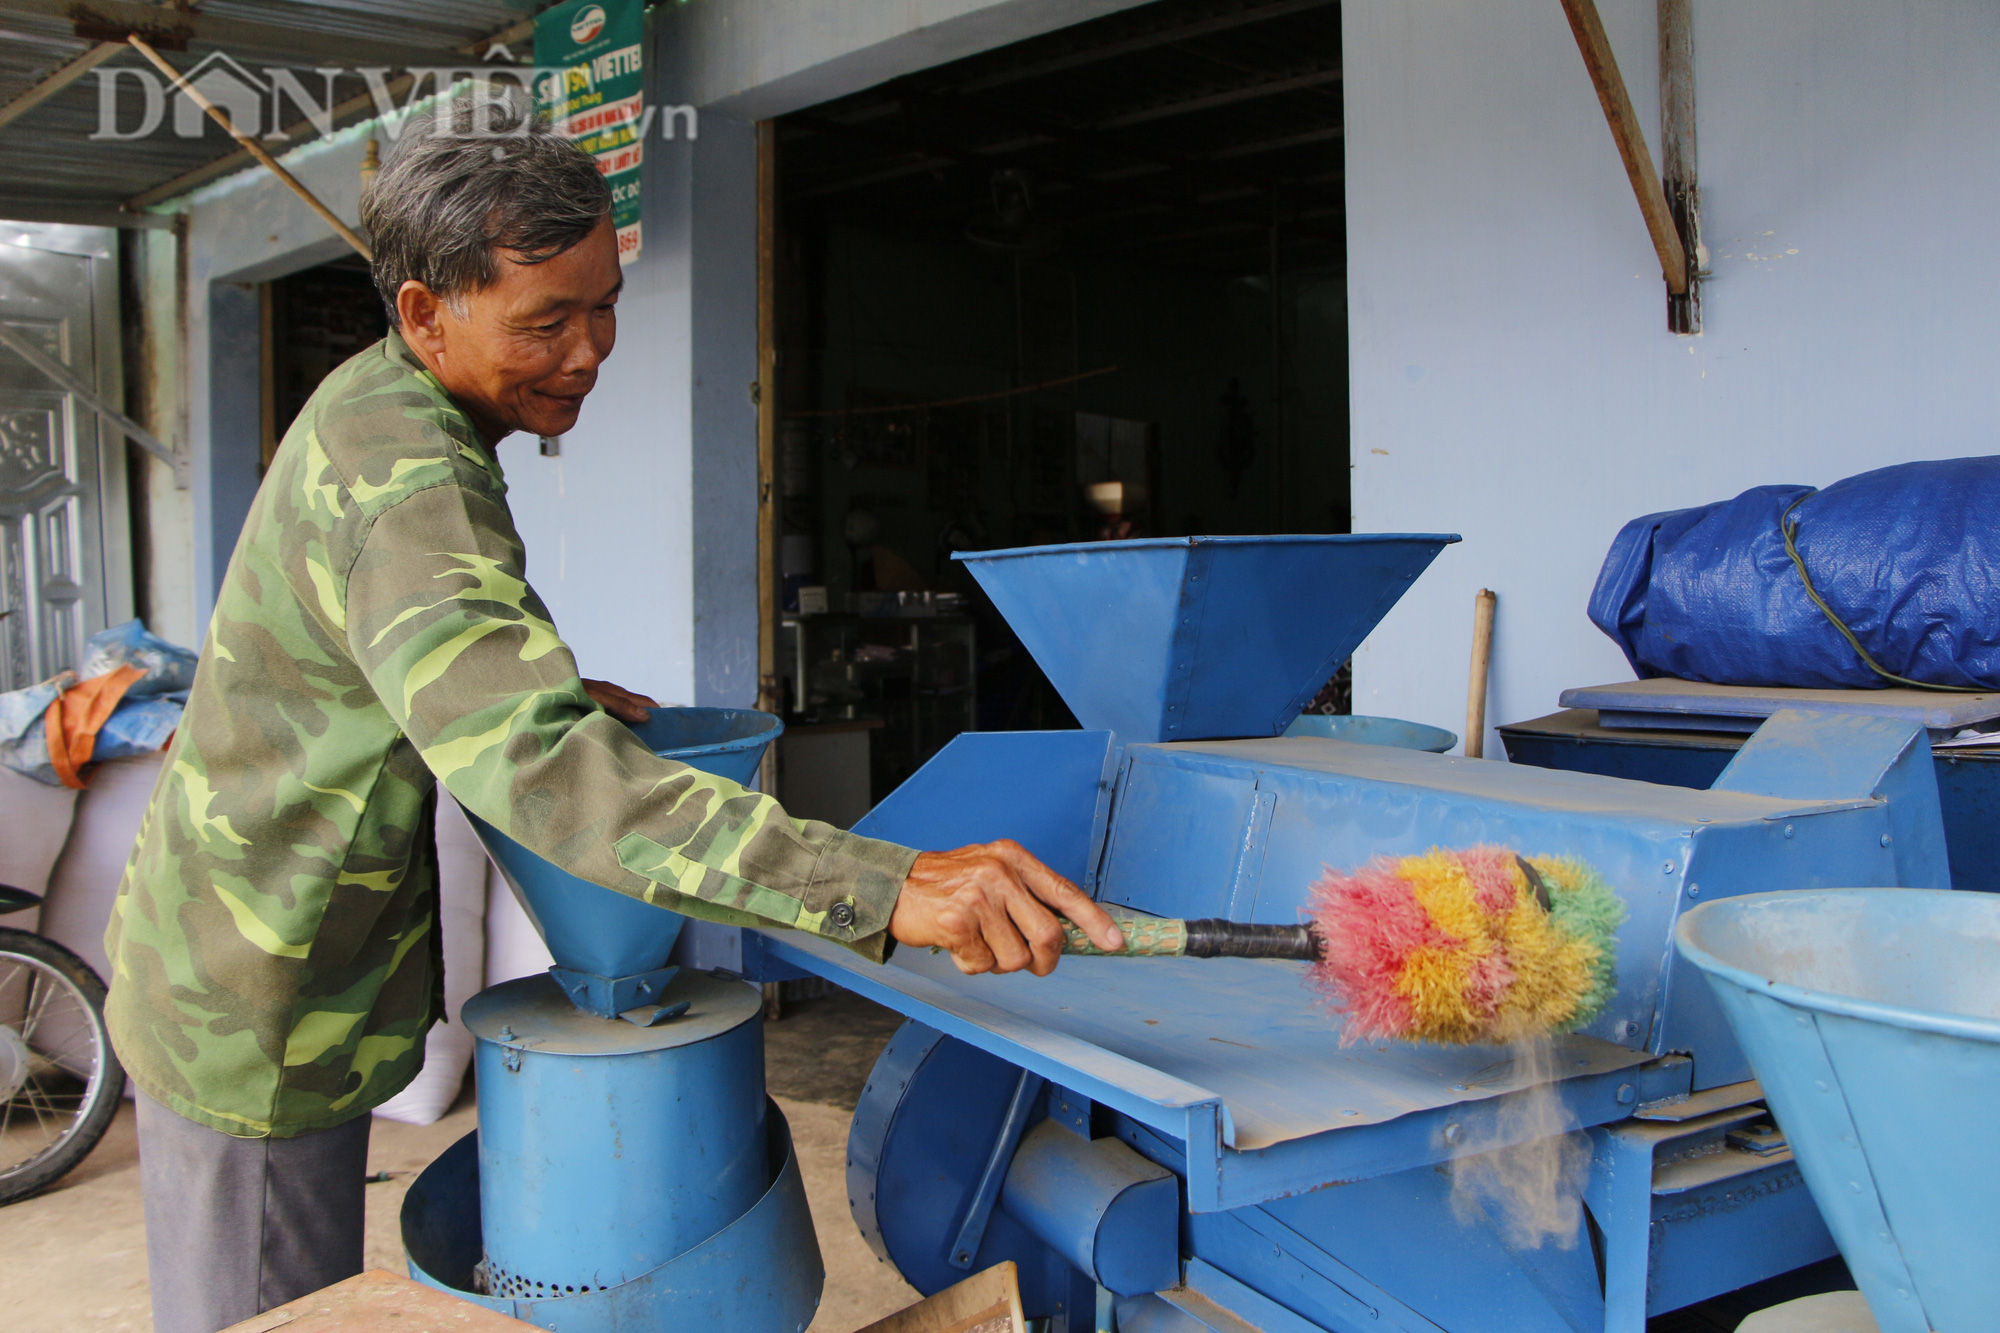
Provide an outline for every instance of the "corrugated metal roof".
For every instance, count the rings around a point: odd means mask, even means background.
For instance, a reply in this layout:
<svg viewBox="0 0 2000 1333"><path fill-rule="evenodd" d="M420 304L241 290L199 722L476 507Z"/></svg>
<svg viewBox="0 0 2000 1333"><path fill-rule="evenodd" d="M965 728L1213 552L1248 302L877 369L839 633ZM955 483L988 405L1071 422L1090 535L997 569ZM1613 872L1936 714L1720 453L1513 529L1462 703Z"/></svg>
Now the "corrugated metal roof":
<svg viewBox="0 0 2000 1333"><path fill-rule="evenodd" d="M108 13L124 22L134 13L157 14L162 28L192 22L196 31L181 50L161 51L177 68L187 72L220 51L258 77L271 67L292 69L315 95L326 87L315 68L336 67L349 71L332 81L334 103L366 94L367 84L353 69L369 66L472 64L475 58L462 52L519 23L543 5L533 0L207 0L196 13L98 0L72 6L65 0L0 0L0 107L5 105L93 46L101 34L88 20L74 24L69 9ZM0 129L0 209L114 208L236 151L219 127L203 118L200 138L177 136L171 100L159 126L145 137L99 139L101 84L107 77L115 90L116 132L130 134L144 122L147 99L138 78L102 71L152 71L142 56L128 49ZM304 119L287 98L284 121Z"/></svg>

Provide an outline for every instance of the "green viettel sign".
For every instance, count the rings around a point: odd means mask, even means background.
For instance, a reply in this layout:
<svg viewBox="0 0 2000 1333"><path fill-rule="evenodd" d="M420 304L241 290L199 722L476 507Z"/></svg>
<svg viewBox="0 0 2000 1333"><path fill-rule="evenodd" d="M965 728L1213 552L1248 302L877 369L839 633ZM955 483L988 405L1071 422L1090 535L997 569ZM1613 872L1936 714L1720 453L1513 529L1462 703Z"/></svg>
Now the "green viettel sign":
<svg viewBox="0 0 2000 1333"><path fill-rule="evenodd" d="M635 260L641 248L640 194L643 110L643 0L570 0L540 14L535 21L534 60L538 69L536 101L562 133L594 157L611 187L612 211L621 264Z"/></svg>

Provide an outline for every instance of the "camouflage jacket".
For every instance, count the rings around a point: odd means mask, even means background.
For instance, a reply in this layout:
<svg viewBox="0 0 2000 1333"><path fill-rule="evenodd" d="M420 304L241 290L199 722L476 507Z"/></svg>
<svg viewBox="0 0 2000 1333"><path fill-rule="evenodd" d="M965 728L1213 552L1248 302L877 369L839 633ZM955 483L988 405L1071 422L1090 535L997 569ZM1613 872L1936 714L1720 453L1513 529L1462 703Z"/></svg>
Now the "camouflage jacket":
<svg viewBox="0 0 2000 1333"><path fill-rule="evenodd" d="M107 1012L116 1050L140 1088L184 1116L235 1136L286 1136L339 1123L372 1109L406 1085L421 1065L424 1033L442 1011L432 820L435 781L496 828L580 877L713 921L803 928L882 959L889 916L915 852L786 816L772 799L654 755L584 693L573 658L529 585L500 470L461 411L394 333L329 375L286 435L252 507L220 592L191 696L121 886L105 943L114 970Z"/></svg>

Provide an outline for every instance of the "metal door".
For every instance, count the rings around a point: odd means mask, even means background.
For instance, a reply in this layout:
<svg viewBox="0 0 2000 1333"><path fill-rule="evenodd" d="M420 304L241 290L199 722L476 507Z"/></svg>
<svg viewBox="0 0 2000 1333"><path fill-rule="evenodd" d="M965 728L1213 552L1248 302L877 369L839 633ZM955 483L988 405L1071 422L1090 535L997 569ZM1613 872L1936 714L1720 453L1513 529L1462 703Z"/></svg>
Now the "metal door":
<svg viewBox="0 0 2000 1333"><path fill-rule="evenodd" d="M108 613L130 614L123 489L123 439L105 433L94 413L7 348L0 346L0 613L0 691L21 688L78 663L86 636L105 625ZM62 363L114 402L118 400L115 235L100 229L0 222L0 322Z"/></svg>

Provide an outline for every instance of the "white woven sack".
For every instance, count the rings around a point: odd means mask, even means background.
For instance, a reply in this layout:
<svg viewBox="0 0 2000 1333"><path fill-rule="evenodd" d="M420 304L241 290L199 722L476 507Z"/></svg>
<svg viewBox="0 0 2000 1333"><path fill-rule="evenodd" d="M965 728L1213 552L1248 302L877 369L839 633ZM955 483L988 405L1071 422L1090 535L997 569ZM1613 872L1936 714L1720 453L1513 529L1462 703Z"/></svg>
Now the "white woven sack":
<svg viewBox="0 0 2000 1333"><path fill-rule="evenodd" d="M410 1085L373 1111L378 1116L415 1125L430 1125L442 1117L458 1097L473 1051L473 1040L459 1018L463 1004L485 985L487 880L490 872L485 852L458 805L440 789L436 817L439 892L447 1021L436 1023L426 1036L424 1065Z"/></svg>

